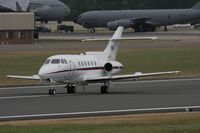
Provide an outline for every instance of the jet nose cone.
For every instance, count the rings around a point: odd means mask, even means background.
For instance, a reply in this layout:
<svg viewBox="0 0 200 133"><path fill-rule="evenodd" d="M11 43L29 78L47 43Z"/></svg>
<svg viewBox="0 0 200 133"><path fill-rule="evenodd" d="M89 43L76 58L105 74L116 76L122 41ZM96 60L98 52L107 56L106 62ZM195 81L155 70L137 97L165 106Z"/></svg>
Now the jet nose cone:
<svg viewBox="0 0 200 133"><path fill-rule="evenodd" d="M82 21L81 16L77 16L79 17L74 18L73 22L79 24L80 26Z"/></svg>
<svg viewBox="0 0 200 133"><path fill-rule="evenodd" d="M65 8L66 15L67 13L67 16L70 12L70 9L67 5Z"/></svg>
<svg viewBox="0 0 200 133"><path fill-rule="evenodd" d="M46 74L46 69L42 66L39 71L38 74L41 78L42 77Z"/></svg>
<svg viewBox="0 0 200 133"><path fill-rule="evenodd" d="M78 18L77 17L72 21L75 23L79 22L78 21Z"/></svg>

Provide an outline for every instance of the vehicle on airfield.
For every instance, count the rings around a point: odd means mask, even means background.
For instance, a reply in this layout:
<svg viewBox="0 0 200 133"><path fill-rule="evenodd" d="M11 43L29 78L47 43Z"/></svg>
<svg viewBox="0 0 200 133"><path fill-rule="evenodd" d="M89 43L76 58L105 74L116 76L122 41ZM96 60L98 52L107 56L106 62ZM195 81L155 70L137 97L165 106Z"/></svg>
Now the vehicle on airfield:
<svg viewBox="0 0 200 133"><path fill-rule="evenodd" d="M124 27L118 27L118 28L111 39L88 39L84 41L94 41L109 40L109 43L103 52L86 52L79 55L55 55L48 58L40 69L37 75L29 76L25 76L7 75L8 78L13 78L26 79L37 80L51 82L52 88L48 90L50 95L55 95L56 91L54 88L54 84L57 83L66 84L67 91L70 95L70 93L76 93L76 85L82 85L84 90L86 85L88 85L96 83L100 83L104 84L100 89L101 94L109 93L109 88L112 84L112 81L127 79L138 79L144 77L154 76L168 74L175 74L179 72L179 71L158 72L154 73L146 73L136 72L135 74L123 75L115 75L122 70L123 66L120 62L116 61L117 54L119 48L120 40L131 40L156 39L156 37L145 37L125 38L121 38Z"/></svg>
<svg viewBox="0 0 200 133"><path fill-rule="evenodd" d="M70 12L70 11L69 7L60 1L58 0L1 0L0 3L0 12L34 12L36 21L46 22L47 23L49 21L58 21L58 23L60 23L65 20L66 20L68 15Z"/></svg>
<svg viewBox="0 0 200 133"><path fill-rule="evenodd" d="M187 24L189 23L193 25L197 28L198 25L199 27L200 21L200 3L199 1L196 5L189 9L166 9L144 10L110 10L94 11L90 11L83 13L77 17L74 21L76 23L83 26L85 28L91 29L91 32L95 32L95 28L98 28L103 27L108 28L111 30L116 30L118 26L122 26L126 28L132 28L137 32L151 32L156 31L156 27L163 26L165 26L165 31L167 31L167 26L169 25L182 24Z"/></svg>
<svg viewBox="0 0 200 133"><path fill-rule="evenodd" d="M46 27L42 25L43 26L36 26L35 28L35 32L49 33L51 32L51 29Z"/></svg>
<svg viewBox="0 0 200 133"><path fill-rule="evenodd" d="M72 26L70 26L62 24L60 25L58 25L57 28L57 32L61 32L70 33L74 32L74 27Z"/></svg>

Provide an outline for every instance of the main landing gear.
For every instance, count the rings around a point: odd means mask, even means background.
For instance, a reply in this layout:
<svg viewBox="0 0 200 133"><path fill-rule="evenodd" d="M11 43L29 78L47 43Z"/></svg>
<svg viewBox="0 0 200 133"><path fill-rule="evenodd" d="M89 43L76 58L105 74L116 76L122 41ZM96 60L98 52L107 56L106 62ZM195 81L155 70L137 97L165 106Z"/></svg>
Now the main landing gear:
<svg viewBox="0 0 200 133"><path fill-rule="evenodd" d="M76 86L71 85L67 85L66 88L67 88L67 92L68 94L72 94L76 93Z"/></svg>
<svg viewBox="0 0 200 133"><path fill-rule="evenodd" d="M76 86L72 85L66 85L65 89L66 88L67 89L67 93L70 94L75 94L76 92ZM107 85L103 85L105 86L101 86L100 90L101 94L109 94L109 86ZM53 85L51 89L49 89L49 95L53 96L56 95L56 90L52 88L54 88Z"/></svg>
<svg viewBox="0 0 200 133"><path fill-rule="evenodd" d="M72 94L76 93L76 86L70 85L68 85L64 88L67 88L67 92L68 94ZM56 95L56 91L57 90L53 89L53 86L50 90L49 88L49 95L53 96Z"/></svg>
<svg viewBox="0 0 200 133"><path fill-rule="evenodd" d="M108 94L109 92L109 86L105 85L103 87L102 85L100 89L101 93L102 94Z"/></svg>
<svg viewBox="0 0 200 133"><path fill-rule="evenodd" d="M89 33L95 33L96 32L95 28L91 28L89 31L91 32Z"/></svg>

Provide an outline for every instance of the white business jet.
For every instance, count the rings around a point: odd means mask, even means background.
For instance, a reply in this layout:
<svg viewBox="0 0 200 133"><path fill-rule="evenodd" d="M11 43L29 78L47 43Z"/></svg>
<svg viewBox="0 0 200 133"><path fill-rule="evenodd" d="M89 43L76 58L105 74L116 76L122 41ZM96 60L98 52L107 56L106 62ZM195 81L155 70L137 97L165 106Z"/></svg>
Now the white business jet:
<svg viewBox="0 0 200 133"><path fill-rule="evenodd" d="M7 75L7 77L12 78L28 79L46 81L50 82L52 86L49 90L49 95L55 95L57 91L53 88L55 83L59 83L66 84L67 91L69 94L76 93L76 85L80 85L84 87L89 84L100 83L105 84L100 88L101 94L109 93L109 88L112 84L112 81L127 79L137 79L143 77L154 76L168 74L175 74L179 72L179 71L158 72L154 73L146 73L136 72L135 74L125 75L114 75L119 72L120 72L123 66L120 62L116 61L117 51L118 53L119 44L120 40L135 39L135 40L150 39L157 39L154 37L147 37L125 38L121 38L124 27L119 27L118 28L111 39L109 39L109 44L103 52L89 52L83 53L79 55L58 55L52 56L48 58L40 69L38 75L30 76L23 76ZM106 40L104 39L89 39L86 41L97 40Z"/></svg>

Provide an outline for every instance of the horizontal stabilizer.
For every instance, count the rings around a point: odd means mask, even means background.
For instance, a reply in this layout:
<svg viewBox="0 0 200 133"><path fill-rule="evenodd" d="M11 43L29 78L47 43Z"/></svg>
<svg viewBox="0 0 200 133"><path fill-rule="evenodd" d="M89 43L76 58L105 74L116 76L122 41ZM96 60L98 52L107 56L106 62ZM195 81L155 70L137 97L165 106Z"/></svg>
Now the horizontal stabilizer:
<svg viewBox="0 0 200 133"><path fill-rule="evenodd" d="M42 79L38 76L40 75L27 76L23 76L11 75L7 75L7 78L11 78L22 79L35 80L39 80Z"/></svg>
<svg viewBox="0 0 200 133"><path fill-rule="evenodd" d="M104 41L117 40L155 40L159 38L157 37L131 37L127 38L115 38L117 39L108 38L94 39L87 39L81 41L83 42L96 41Z"/></svg>
<svg viewBox="0 0 200 133"><path fill-rule="evenodd" d="M102 77L93 78L89 78L85 79L85 82L95 82L110 81L118 80L129 79L136 79L144 77L156 76L170 74L176 74L180 72L181 71L170 71L166 72L162 72L150 73L146 73L136 72L135 74L125 75L108 76Z"/></svg>

